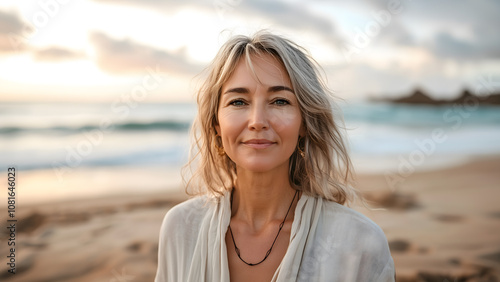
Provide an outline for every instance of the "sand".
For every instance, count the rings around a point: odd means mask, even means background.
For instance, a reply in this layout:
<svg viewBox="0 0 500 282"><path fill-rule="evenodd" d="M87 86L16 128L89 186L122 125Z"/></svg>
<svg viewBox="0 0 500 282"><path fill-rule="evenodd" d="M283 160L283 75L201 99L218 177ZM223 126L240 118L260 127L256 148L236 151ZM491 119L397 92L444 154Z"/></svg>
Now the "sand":
<svg viewBox="0 0 500 282"><path fill-rule="evenodd" d="M406 177L398 187L390 187L384 175L359 175L357 186L378 209L356 208L378 223L387 235L396 267L398 281L500 281L500 169L500 157L474 160L465 165L436 171L414 173ZM0 281L99 281L114 282L137 281L153 281L157 263L158 234L163 216L171 207L188 198L181 191L173 192L134 194L102 198L27 205L18 208L18 219L16 239L16 275L9 274L6 262L8 229L3 227L7 220L5 207L0 211L2 228L0 233L2 261L0 268Z"/></svg>
<svg viewBox="0 0 500 282"><path fill-rule="evenodd" d="M472 161L465 165L443 170L414 174L405 179L400 188L393 190L389 189L385 176L364 176L359 178L359 185L374 201L385 204L386 210L378 211L360 210L382 227L389 241L396 268L399 281L500 281L500 204L500 160L495 158Z"/></svg>

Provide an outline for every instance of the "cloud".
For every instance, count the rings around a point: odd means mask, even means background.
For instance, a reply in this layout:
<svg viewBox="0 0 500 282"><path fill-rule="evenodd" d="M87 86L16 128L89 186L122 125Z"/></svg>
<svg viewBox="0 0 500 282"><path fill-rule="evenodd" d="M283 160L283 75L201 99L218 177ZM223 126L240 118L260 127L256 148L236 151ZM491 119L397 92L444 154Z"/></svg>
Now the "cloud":
<svg viewBox="0 0 500 282"><path fill-rule="evenodd" d="M409 70L396 66L385 68L376 67L372 65L355 62L354 63L346 64L329 71L332 76L334 82L333 89L337 87L340 97L363 97L394 96L408 91L413 87L414 83L412 76Z"/></svg>
<svg viewBox="0 0 500 282"><path fill-rule="evenodd" d="M406 27L405 24L395 17L390 24L385 27L381 27L380 38L381 40L395 46L413 46L417 44L414 37L411 33Z"/></svg>
<svg viewBox="0 0 500 282"><path fill-rule="evenodd" d="M366 15L366 24L373 19L373 13L386 10L389 2L399 2L401 6L401 13L393 14L388 25L381 28L380 33L373 41L394 47L419 46L432 52L437 59L444 58L460 61L467 61L481 59L487 60L500 58L500 35L496 27L500 25L500 1L490 0L479 1L467 0L416 1L404 0L375 0L371 1L363 0L354 0L349 2L316 0L318 2L333 6L342 5L356 11L361 15Z"/></svg>
<svg viewBox="0 0 500 282"><path fill-rule="evenodd" d="M416 25L419 22L424 23L428 26L434 27L433 34L430 40L424 43L425 47L429 49L438 57L444 57L464 61L482 59L496 59L500 58L500 35L496 27L500 25L500 17L497 16L500 12L500 1L488 0L479 2L470 0L443 0L438 2L423 3L413 1L409 11L411 19Z"/></svg>
<svg viewBox="0 0 500 282"><path fill-rule="evenodd" d="M431 49L437 56L442 57L469 58L475 55L474 53L477 51L474 45L466 41L458 39L451 34L446 32L441 32L435 36L432 42L430 43Z"/></svg>
<svg viewBox="0 0 500 282"><path fill-rule="evenodd" d="M4 11L0 10L0 34L18 33L18 34L22 33L27 25L19 16L15 11Z"/></svg>
<svg viewBox="0 0 500 282"><path fill-rule="evenodd" d="M307 30L316 32L333 37L336 37L334 24L332 20L316 14L310 11L305 4L290 3L282 1L278 1L256 0L252 1L240 0L188 0L184 1L170 0L123 0L119 1L103 0L93 0L99 2L105 2L115 4L133 5L143 7L152 8L166 13L170 13L176 9L187 8L197 8L212 13L221 20L228 16L235 15L239 16L243 19L256 18L264 18L280 26L296 30Z"/></svg>
<svg viewBox="0 0 500 282"><path fill-rule="evenodd" d="M34 58L39 61L62 61L78 59L85 57L85 54L82 52L66 49L61 47L50 47L42 49L36 50L33 53Z"/></svg>
<svg viewBox="0 0 500 282"><path fill-rule="evenodd" d="M435 55L441 58L452 58L462 60L492 59L496 59L500 58L500 40L491 40L491 38L478 38L475 40L467 40L458 38L452 34L447 32L443 32L436 35L431 43L429 43L429 47Z"/></svg>
<svg viewBox="0 0 500 282"><path fill-rule="evenodd" d="M264 17L288 28L301 30L305 29L310 30L324 34L334 36L335 32L333 21L310 12L304 4L291 4L279 1L271 1L260 0L256 1L242 1L241 8L237 7L234 9L243 15L248 15L249 11L254 13L256 15Z"/></svg>
<svg viewBox="0 0 500 282"><path fill-rule="evenodd" d="M202 69L199 65L191 63L182 52L172 53L166 51L153 48L149 46L140 44L129 39L124 39L120 40L109 37L103 33L95 32L90 35L90 40L95 47L97 63L99 67L106 71L114 73L132 73L143 72L146 67L157 67L165 72L192 75L197 73Z"/></svg>
<svg viewBox="0 0 500 282"><path fill-rule="evenodd" d="M34 31L33 27L23 21L19 15L14 11L4 11L0 10L0 53L8 53L18 51L22 51L27 48L24 36Z"/></svg>

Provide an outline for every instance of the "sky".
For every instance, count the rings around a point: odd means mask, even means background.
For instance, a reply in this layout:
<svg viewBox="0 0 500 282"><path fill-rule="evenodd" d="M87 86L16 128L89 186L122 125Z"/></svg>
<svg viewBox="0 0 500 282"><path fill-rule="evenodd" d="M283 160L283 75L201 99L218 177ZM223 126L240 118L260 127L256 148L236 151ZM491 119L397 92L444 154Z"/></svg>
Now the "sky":
<svg viewBox="0 0 500 282"><path fill-rule="evenodd" d="M262 0L188 0L184 1L162 0L1 0L0 5L0 101L54 102L58 101L87 102L135 99L148 102L193 102L196 91L203 79L202 72L228 37L239 34L250 35L262 28L284 36L303 46L322 67L329 87L342 99L359 100L407 95L417 88L421 88L436 98L448 99L457 96L463 88L479 89L481 84L488 83L487 89L500 89L500 1L432 0L413 1L409 0L332 1L316 0L307 1L287 0L268 1Z"/></svg>

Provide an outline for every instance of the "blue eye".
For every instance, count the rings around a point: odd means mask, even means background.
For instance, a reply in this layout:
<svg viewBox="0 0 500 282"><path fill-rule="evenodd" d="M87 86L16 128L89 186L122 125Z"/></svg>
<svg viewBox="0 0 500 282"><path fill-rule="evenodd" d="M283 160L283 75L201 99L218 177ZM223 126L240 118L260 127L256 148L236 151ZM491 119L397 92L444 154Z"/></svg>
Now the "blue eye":
<svg viewBox="0 0 500 282"><path fill-rule="evenodd" d="M237 100L232 100L230 103L229 101L229 105L235 106L239 107L237 106L244 106L245 104L245 102L244 101L240 99L235 99Z"/></svg>
<svg viewBox="0 0 500 282"><path fill-rule="evenodd" d="M275 99L277 100L273 101L274 104L279 105L288 105L291 103L287 100L282 98L278 99Z"/></svg>

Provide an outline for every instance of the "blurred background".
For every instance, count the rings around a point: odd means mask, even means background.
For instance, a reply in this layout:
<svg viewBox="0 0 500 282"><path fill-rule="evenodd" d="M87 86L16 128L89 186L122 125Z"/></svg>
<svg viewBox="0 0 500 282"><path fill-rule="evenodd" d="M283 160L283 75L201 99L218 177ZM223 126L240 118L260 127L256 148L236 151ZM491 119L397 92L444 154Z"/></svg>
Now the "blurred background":
<svg viewBox="0 0 500 282"><path fill-rule="evenodd" d="M325 77L343 111L352 158L358 175L358 188L383 211L360 210L378 223L388 237L401 281L498 281L500 262L500 176L500 34L500 1L411 1L407 0L369 1L275 1L215 0L211 1L67 0L15 1L5 0L0 3L0 163L2 181L6 182L8 166L17 169L17 214L24 227L18 230L20 275L7 275L8 265L2 262L0 277L20 281L151 281L156 267L157 235L162 218L168 207L184 199L180 169L188 158L190 126L196 114L195 93L203 78L200 74L229 36L266 29L285 36L307 49L323 68ZM51 266L42 258L47 256L59 257ZM2 235L2 254L7 251L6 233ZM5 191L0 208L7 209ZM6 212L2 212L2 226L7 222ZM116 236L127 238L117 243Z"/></svg>

